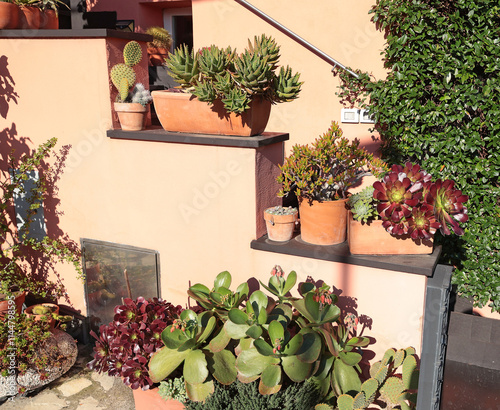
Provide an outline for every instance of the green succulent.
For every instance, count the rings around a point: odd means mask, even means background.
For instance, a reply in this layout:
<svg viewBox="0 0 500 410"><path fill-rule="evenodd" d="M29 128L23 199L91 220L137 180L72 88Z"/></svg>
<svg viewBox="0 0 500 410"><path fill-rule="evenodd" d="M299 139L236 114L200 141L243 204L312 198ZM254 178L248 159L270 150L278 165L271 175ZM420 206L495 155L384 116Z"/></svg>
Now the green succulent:
<svg viewBox="0 0 500 410"><path fill-rule="evenodd" d="M148 47L153 47L164 48L169 49L172 43L172 38L168 30L162 27L156 26L151 26L146 29L145 33L153 36L153 41L148 43Z"/></svg>
<svg viewBox="0 0 500 410"><path fill-rule="evenodd" d="M348 207L349 207L352 214L354 220L362 222L367 222L371 220L375 220L379 219L376 203L377 205L377 201L373 197L374 187L371 185L366 187L361 191L357 193L350 196L347 202Z"/></svg>
<svg viewBox="0 0 500 410"><path fill-rule="evenodd" d="M198 54L194 54L193 50L189 51L188 45L184 44L171 53L166 61L166 66L170 69L172 77L175 81L179 82L182 87L190 87L197 84L197 80L199 76L199 65Z"/></svg>
<svg viewBox="0 0 500 410"><path fill-rule="evenodd" d="M123 52L124 62L127 66L132 67L136 65L141 61L142 57L142 52L140 44L136 41L129 41L124 47Z"/></svg>
<svg viewBox="0 0 500 410"><path fill-rule="evenodd" d="M170 70L174 79L179 83L181 87L194 94L200 100L210 104L217 100L221 100L224 104L225 109L230 112L241 113L250 108L251 99L259 97L274 102L287 102L297 98L302 84L299 80L299 74L293 74L289 67L282 68L278 74L275 73L280 56L280 49L275 40L267 36L254 37L254 42L248 41L248 48L241 54L237 56L236 51L228 47L224 49L213 45L203 48L197 52L189 52L187 46L181 46L168 56L166 64Z"/></svg>

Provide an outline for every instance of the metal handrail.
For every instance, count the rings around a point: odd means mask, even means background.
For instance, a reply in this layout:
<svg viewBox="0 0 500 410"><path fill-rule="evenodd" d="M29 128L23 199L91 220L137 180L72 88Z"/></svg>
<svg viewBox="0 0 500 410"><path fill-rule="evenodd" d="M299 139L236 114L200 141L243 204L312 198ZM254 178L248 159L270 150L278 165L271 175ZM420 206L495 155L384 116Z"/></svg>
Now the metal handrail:
<svg viewBox="0 0 500 410"><path fill-rule="evenodd" d="M334 66L332 72L337 66L348 72L355 77L359 79L359 76L351 70L307 41L290 30L286 27L245 0L234 0L240 4L283 33L288 36L319 57L330 64Z"/></svg>

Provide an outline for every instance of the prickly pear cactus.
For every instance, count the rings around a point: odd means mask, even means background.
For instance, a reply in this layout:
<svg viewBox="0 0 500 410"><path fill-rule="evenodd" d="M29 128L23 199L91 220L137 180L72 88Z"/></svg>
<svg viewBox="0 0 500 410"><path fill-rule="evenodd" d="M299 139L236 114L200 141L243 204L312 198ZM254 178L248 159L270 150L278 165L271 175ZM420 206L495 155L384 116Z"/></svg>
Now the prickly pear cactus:
<svg viewBox="0 0 500 410"><path fill-rule="evenodd" d="M142 52L140 44L135 41L129 41L124 47L123 53L124 63L119 63L113 66L110 72L110 76L113 84L119 92L118 99L119 102L129 102L132 98L130 91L134 85L136 80L136 73L132 67L138 64L142 58Z"/></svg>
<svg viewBox="0 0 500 410"><path fill-rule="evenodd" d="M142 52L141 47L139 43L135 41L129 41L125 46L123 52L124 61L127 66L132 67L136 65L141 61L142 57Z"/></svg>

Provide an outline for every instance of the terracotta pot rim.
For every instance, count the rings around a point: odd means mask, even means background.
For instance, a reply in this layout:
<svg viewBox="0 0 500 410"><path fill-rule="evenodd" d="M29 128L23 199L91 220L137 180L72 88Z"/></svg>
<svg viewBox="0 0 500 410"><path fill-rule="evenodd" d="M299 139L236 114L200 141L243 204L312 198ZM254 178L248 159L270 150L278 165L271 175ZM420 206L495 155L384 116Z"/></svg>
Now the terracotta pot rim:
<svg viewBox="0 0 500 410"><path fill-rule="evenodd" d="M115 111L136 112L146 112L148 107L143 105L139 103L126 103L114 102L114 105Z"/></svg>

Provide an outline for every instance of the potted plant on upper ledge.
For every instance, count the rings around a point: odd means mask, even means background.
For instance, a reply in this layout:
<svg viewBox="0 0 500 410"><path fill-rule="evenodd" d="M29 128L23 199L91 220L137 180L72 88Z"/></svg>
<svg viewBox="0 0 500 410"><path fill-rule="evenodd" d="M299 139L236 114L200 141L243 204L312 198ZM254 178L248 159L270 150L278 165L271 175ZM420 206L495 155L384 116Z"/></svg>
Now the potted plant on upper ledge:
<svg viewBox="0 0 500 410"><path fill-rule="evenodd" d="M277 181L283 185L278 195L282 197L294 192L298 199L301 228L301 239L308 243L319 245L332 245L344 242L346 238L347 214L346 202L348 198L348 189L355 185L359 179L371 171L376 177L386 171L386 165L363 148L359 148L359 140L350 141L342 136L343 132L336 122L333 122L327 132L310 145L295 145L292 149L292 154L286 158L284 164L280 167L281 173Z"/></svg>
<svg viewBox="0 0 500 410"><path fill-rule="evenodd" d="M146 90L142 83L135 84L136 79L136 75L133 67L141 61L142 57L142 52L140 44L135 41L130 41L124 46L123 53L124 62L114 65L111 70L110 75L113 84L118 90L117 100L114 104L114 108L119 118L122 130L129 131L138 131L144 129L148 111L147 106L152 100L149 90Z"/></svg>
<svg viewBox="0 0 500 410"><path fill-rule="evenodd" d="M299 80L299 74L293 74L290 67L281 67L279 73L275 72L278 66L280 48L272 38L263 35L254 39L240 56L230 46L225 49L212 45L195 52L189 52L187 46L182 46L173 52L165 63L171 71L172 76L181 86L173 92L169 90L152 91L154 106L160 122L165 130L170 131L227 135L250 136L261 134L265 130L269 117L272 103L292 101L298 96L302 84Z"/></svg>
<svg viewBox="0 0 500 410"><path fill-rule="evenodd" d="M348 239L351 254L427 254L433 252L433 238L438 228L443 235L451 235L450 227L457 236L465 233L458 223L468 221L467 210L463 205L469 198L456 188L453 180L439 180L433 182L431 176L416 164L408 163L403 165L393 165L390 172L380 180L349 198L348 205L351 211L348 227Z"/></svg>

